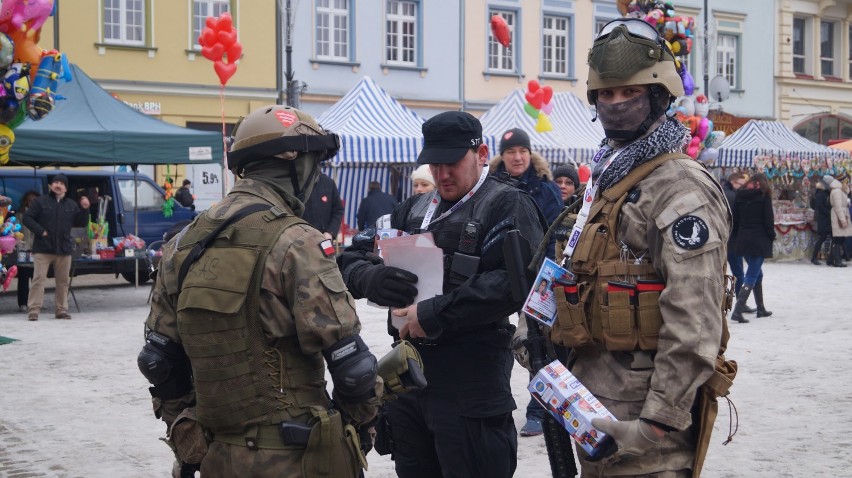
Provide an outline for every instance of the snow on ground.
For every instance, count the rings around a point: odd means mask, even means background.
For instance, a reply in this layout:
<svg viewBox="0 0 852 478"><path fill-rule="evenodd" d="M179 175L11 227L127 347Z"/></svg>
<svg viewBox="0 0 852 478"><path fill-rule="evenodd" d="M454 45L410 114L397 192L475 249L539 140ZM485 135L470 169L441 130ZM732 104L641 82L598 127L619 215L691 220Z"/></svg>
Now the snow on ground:
<svg viewBox="0 0 852 478"><path fill-rule="evenodd" d="M157 439L164 435L164 425L152 416L147 384L136 367L136 356L143 342L143 322L147 314L148 286L136 288L109 276L86 276L74 279L81 313L72 309L73 321L52 319L52 290L48 291L41 320L28 323L25 313L18 311L13 290L0 296L0 335L19 340L0 347L0 477L139 477L168 476L172 452ZM728 356L738 361L740 369L731 397L739 413L739 430L732 443L724 446L730 416L726 402L722 402L703 477L852 477L849 456L852 438L852 382L848 368L852 360L852 315L849 311L852 268L841 269L796 262L764 265L766 304L775 315L745 324L732 324ZM550 476L542 437L519 438L517 477ZM385 331L383 311L357 301L367 344L381 357L391 346ZM521 429L527 397L527 372L516 365L512 385L519 408L515 413L516 426ZM393 477L393 462L371 452L368 478Z"/></svg>

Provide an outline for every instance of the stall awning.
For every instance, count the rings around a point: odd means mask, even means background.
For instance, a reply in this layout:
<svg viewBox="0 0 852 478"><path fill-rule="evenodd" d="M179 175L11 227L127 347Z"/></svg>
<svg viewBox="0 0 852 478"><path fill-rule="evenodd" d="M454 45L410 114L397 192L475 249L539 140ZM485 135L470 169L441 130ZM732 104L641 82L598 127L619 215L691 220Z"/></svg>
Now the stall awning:
<svg viewBox="0 0 852 478"><path fill-rule="evenodd" d="M552 165L574 161L578 163L590 163L604 137L604 132L599 122L592 122L593 113L585 102L570 92L555 93L552 100L554 106L549 118L554 128L549 132L536 132L536 121L524 111L525 100L523 89L516 89L481 116L484 138L493 154L497 155L501 135L506 131L513 128L520 128L529 134L533 149Z"/></svg>
<svg viewBox="0 0 852 478"><path fill-rule="evenodd" d="M338 134L341 138L341 149L333 160L333 165L415 163L422 146L422 135L421 126L424 120L417 114L400 103L379 86L370 77L365 76L339 101L316 119L322 127Z"/></svg>
<svg viewBox="0 0 852 478"><path fill-rule="evenodd" d="M795 155L805 158L821 156L848 158L850 152L828 147L808 140L778 121L756 120L751 120L732 135L726 138L719 148L719 155L716 165L722 167L752 167L754 156L771 154L780 155Z"/></svg>

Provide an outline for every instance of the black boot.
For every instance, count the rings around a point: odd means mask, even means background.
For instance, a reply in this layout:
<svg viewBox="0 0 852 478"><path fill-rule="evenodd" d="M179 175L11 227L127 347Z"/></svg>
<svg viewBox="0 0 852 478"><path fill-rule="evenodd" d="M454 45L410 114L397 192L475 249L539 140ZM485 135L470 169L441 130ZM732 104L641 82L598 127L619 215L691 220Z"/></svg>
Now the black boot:
<svg viewBox="0 0 852 478"><path fill-rule="evenodd" d="M755 300L757 307L757 318L772 316L772 312L765 309L763 298L762 280L755 284L753 291L754 291Z"/></svg>
<svg viewBox="0 0 852 478"><path fill-rule="evenodd" d="M834 244L831 248L831 257L834 267L847 267L847 265L843 262L842 257L842 245L838 244Z"/></svg>
<svg viewBox="0 0 852 478"><path fill-rule="evenodd" d="M737 300L733 311L731 316L731 320L736 321L742 323L747 323L750 321L743 317L742 313L746 303L752 291L752 286L743 285L740 290L737 296Z"/></svg>
<svg viewBox="0 0 852 478"><path fill-rule="evenodd" d="M760 309L752 308L746 304L743 308L742 312L748 314L759 312L757 311Z"/></svg>

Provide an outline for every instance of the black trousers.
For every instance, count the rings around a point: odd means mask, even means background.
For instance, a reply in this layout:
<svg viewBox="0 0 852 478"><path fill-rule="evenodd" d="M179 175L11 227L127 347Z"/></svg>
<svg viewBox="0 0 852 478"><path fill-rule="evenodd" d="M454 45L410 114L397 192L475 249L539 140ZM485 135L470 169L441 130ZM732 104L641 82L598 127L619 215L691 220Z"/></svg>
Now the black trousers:
<svg viewBox="0 0 852 478"><path fill-rule="evenodd" d="M30 282L34 271L30 268L18 268L18 272L16 277L17 281L17 301L19 306L27 306L29 292Z"/></svg>
<svg viewBox="0 0 852 478"><path fill-rule="evenodd" d="M830 235L830 233L818 233L816 241L814 247L813 255L812 256L812 260L816 260L821 250L823 244Z"/></svg>

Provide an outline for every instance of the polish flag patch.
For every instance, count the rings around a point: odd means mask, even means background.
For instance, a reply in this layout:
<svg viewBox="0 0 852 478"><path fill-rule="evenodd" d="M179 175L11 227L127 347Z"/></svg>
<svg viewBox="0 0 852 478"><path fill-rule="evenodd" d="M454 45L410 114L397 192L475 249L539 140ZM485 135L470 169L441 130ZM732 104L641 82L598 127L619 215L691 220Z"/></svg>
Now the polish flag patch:
<svg viewBox="0 0 852 478"><path fill-rule="evenodd" d="M328 257L332 256L335 252L335 250L331 240L327 239L319 243L319 246L325 256Z"/></svg>

